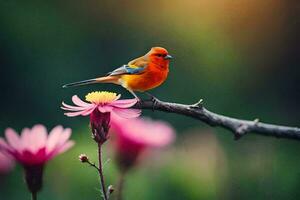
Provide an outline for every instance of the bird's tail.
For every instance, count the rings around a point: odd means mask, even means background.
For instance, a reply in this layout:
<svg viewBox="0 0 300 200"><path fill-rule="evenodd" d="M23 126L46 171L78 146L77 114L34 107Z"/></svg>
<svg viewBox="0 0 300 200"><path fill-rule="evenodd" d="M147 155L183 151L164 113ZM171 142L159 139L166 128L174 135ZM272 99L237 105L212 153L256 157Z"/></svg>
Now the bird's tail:
<svg viewBox="0 0 300 200"><path fill-rule="evenodd" d="M87 85L97 83L110 83L119 84L118 79L119 81L119 77L117 76L105 76L107 77L102 77L98 78L85 80L71 83L63 85L62 87L64 88L80 86L83 85Z"/></svg>

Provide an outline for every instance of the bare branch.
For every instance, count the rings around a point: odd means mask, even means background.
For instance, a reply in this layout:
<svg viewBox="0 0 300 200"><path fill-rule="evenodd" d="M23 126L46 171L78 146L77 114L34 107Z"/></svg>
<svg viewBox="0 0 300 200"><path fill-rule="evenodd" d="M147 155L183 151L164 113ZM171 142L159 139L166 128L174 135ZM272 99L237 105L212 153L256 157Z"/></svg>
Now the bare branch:
<svg viewBox="0 0 300 200"><path fill-rule="evenodd" d="M197 119L211 126L219 126L229 130L233 133L236 140L240 138L246 134L252 132L261 135L270 136L278 138L284 138L291 139L300 140L300 128L294 127L282 126L264 123L261 122L257 119L252 120L254 121L248 120L238 119L214 113L206 109L203 105L203 101L202 99L195 104L191 105L187 105L174 103L166 102L161 101L155 98L151 100L147 100L139 102L133 107L141 109L147 109L156 110L183 115Z"/></svg>

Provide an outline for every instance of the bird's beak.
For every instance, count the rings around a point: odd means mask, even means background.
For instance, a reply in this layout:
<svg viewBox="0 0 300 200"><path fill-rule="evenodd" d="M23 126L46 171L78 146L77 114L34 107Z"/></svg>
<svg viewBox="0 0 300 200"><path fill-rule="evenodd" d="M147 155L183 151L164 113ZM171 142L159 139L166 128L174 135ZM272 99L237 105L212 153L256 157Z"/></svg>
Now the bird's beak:
<svg viewBox="0 0 300 200"><path fill-rule="evenodd" d="M168 54L169 55L167 55L163 58L166 60L171 60L173 57L172 56Z"/></svg>

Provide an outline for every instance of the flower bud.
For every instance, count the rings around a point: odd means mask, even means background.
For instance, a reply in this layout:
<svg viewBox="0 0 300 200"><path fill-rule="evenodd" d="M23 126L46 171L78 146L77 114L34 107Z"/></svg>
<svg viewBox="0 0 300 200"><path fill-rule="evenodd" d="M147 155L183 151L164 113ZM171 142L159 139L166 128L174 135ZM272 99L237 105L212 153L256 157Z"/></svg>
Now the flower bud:
<svg viewBox="0 0 300 200"><path fill-rule="evenodd" d="M89 159L87 155L85 154L80 154L79 157L79 159L82 163L89 162Z"/></svg>
<svg viewBox="0 0 300 200"><path fill-rule="evenodd" d="M108 138L108 133L110 126L110 114L109 112L103 113L97 110L96 110L91 113L90 118L92 133L93 138L97 143L102 144L106 142Z"/></svg>
<svg viewBox="0 0 300 200"><path fill-rule="evenodd" d="M115 189L114 189L113 185L109 185L108 188L108 193L111 194L113 193Z"/></svg>

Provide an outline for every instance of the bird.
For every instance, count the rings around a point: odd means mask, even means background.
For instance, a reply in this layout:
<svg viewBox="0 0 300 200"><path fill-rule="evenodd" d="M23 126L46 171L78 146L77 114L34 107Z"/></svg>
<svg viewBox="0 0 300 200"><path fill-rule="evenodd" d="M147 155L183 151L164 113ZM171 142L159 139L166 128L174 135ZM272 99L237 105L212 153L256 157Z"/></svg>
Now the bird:
<svg viewBox="0 0 300 200"><path fill-rule="evenodd" d="M63 85L63 88L73 87L76 86L93 84L98 83L110 83L120 85L124 88L128 90L135 98L139 100L139 98L135 92L145 92L149 95L153 97L153 96L146 92L161 85L167 79L169 71L169 64L172 57L165 48L161 47L152 47L149 52L144 55L133 60L110 72L105 76L100 77L71 83Z"/></svg>

